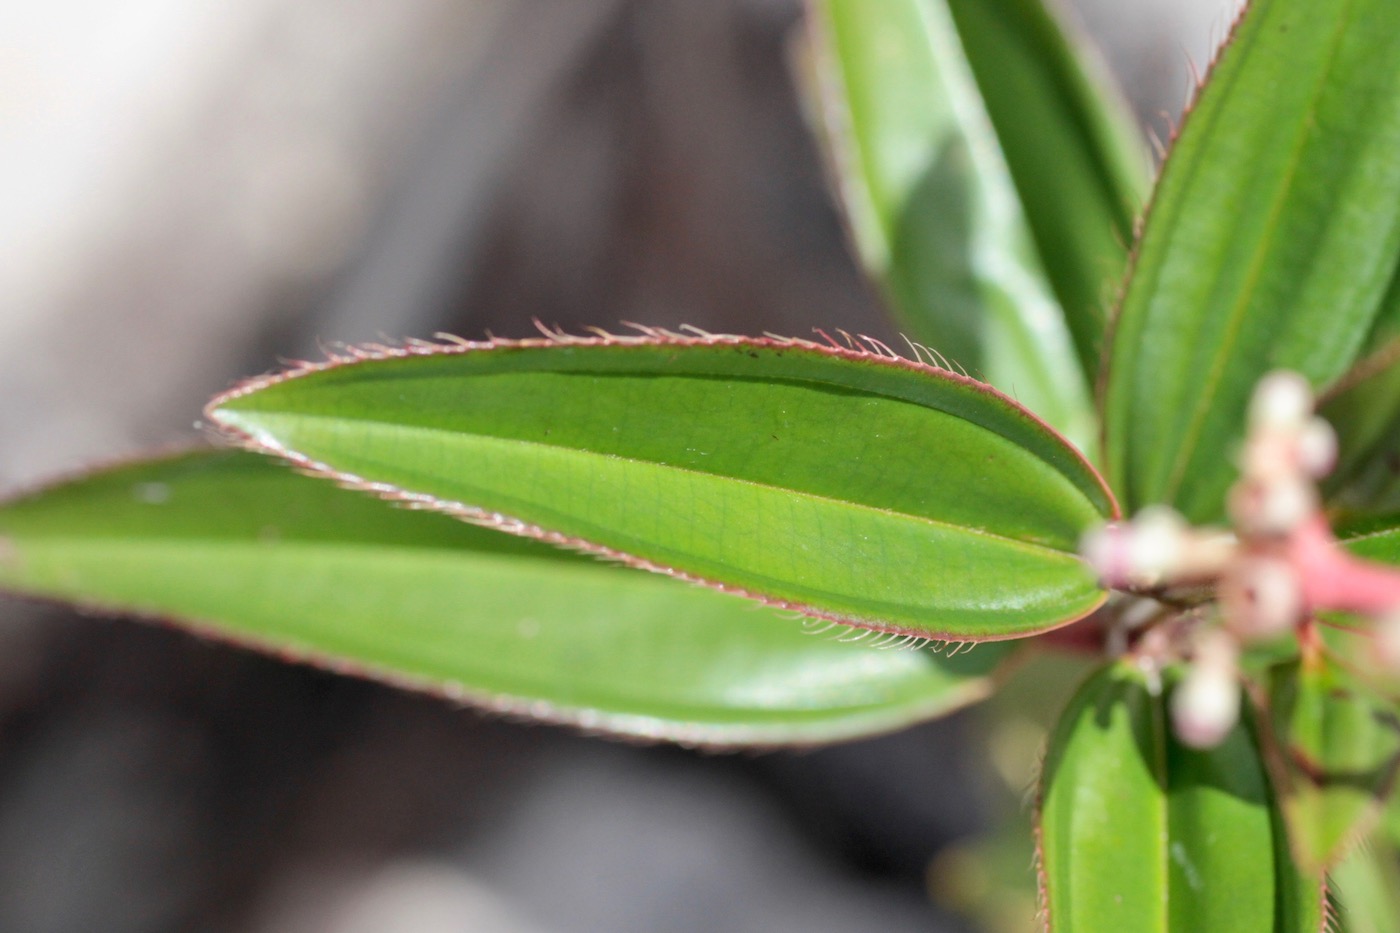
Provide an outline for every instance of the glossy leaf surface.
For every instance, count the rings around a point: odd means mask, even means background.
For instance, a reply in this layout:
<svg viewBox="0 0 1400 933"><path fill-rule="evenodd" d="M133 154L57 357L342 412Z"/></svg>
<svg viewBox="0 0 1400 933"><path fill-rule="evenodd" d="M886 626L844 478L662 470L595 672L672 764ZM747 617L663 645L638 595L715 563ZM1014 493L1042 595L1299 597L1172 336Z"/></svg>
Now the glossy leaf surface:
<svg viewBox="0 0 1400 933"><path fill-rule="evenodd" d="M1109 476L1131 511L1157 501L1174 505L1194 521L1218 520L1235 470L1230 453L1240 441L1247 398L1264 372L1292 368L1323 387L1346 371L1365 343L1390 286L1400 248L1400 70L1378 64L1400 60L1400 7L1391 0L1256 0L1245 14L1210 76L1163 169L1112 339L1105 403Z"/></svg>
<svg viewBox="0 0 1400 933"><path fill-rule="evenodd" d="M1321 930L1321 883L1305 882L1292 863L1265 769L1249 726L1241 723L1218 748L1202 752L1179 745L1169 729L1166 697L1152 692L1142 673L1126 662L1106 667L1089 679L1070 703L1051 740L1042 776L1040 812L1043 884L1049 929L1061 933L1114 930L1179 931L1231 930L1237 933Z"/></svg>
<svg viewBox="0 0 1400 933"><path fill-rule="evenodd" d="M884 291L903 328L950 360L1011 394L1081 443L1093 437L1088 381L1077 377L1074 343L1041 268L1014 185L963 50L954 20L943 0L815 0L810 5L817 107L837 185L862 264Z"/></svg>
<svg viewBox="0 0 1400 933"><path fill-rule="evenodd" d="M1034 238L1041 261L1063 309L1083 368L1091 384L1098 376L1107 311L1124 272L1136 217L1149 191L1148 162L1142 136L1123 101L1113 94L1111 78L1088 48L1073 41L1078 38L1058 24L1044 0L947 0Z"/></svg>
<svg viewBox="0 0 1400 933"><path fill-rule="evenodd" d="M1300 864L1318 872L1334 864L1377 822L1400 770L1400 716L1393 705L1324 654L1308 651L1301 661L1281 666L1273 672L1270 705L1275 773L1296 857Z"/></svg>
<svg viewBox="0 0 1400 933"><path fill-rule="evenodd" d="M354 483L526 535L542 535L829 618L887 630L966 640L1012 637L1055 627L1093 610L1104 596L1075 551L1079 534L1114 508L1096 475L1070 447L1017 405L972 380L904 361L788 341L651 337L417 347L260 380L215 402L209 417L242 441Z"/></svg>
<svg viewBox="0 0 1400 933"><path fill-rule="evenodd" d="M107 610L184 621L197 631L499 710L619 734L713 745L823 742L895 729L978 698L988 689L985 676L1007 652L1003 645L986 645L951 659L922 650L882 650L805 632L801 621L730 596L618 567L438 515L408 511L291 471L264 457L233 451L190 453L109 470L0 505L0 589Z"/></svg>

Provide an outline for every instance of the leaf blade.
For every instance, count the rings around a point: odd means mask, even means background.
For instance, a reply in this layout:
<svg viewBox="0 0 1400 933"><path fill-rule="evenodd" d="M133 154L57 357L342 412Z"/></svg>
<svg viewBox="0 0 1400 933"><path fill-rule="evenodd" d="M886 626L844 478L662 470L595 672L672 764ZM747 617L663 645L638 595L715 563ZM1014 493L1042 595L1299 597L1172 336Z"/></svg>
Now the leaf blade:
<svg viewBox="0 0 1400 933"><path fill-rule="evenodd" d="M1227 455L1241 437L1245 404L1257 379L1272 368L1293 368L1323 387L1349 368L1370 331L1400 257L1400 169L1391 156L1400 139L1400 76L1372 66L1400 55L1400 10L1383 0L1259 0L1243 16L1208 80L1163 169L1113 335L1104 404L1110 477L1133 510L1158 501L1175 506L1195 522L1217 520L1235 470Z"/></svg>
<svg viewBox="0 0 1400 933"><path fill-rule="evenodd" d="M944 356L1017 397L1082 444L1092 439L1092 417L1087 380L1069 375L1076 367L1074 344L1042 270L1010 176L962 48L956 24L942 0L898 0L877 4L846 0L813 0L808 7L813 62L809 77L827 151L857 253L868 274L880 286L902 326Z"/></svg>
<svg viewBox="0 0 1400 933"><path fill-rule="evenodd" d="M305 369L225 395L210 406L210 420L243 441L348 481L406 496L424 505L621 558L828 618L891 631L968 640L1014 637L1064 624L1097 607L1104 595L1076 553L1078 535L1116 509L1105 487L1082 458L1021 408L972 380L908 362L802 343L730 338L599 338L595 340L502 342L387 351L372 359Z"/></svg>
<svg viewBox="0 0 1400 933"><path fill-rule="evenodd" d="M1231 929L1246 931L1322 930L1321 881L1305 882L1288 859L1264 769L1248 727L1240 725L1218 748L1204 752L1183 748L1169 732L1165 697L1150 690L1142 672L1126 662L1106 666L1090 678L1071 702L1051 740L1042 777L1039 812L1043 887L1049 928L1061 932L1121 929L1172 931Z"/></svg>
<svg viewBox="0 0 1400 933"><path fill-rule="evenodd" d="M590 560L435 514L408 512L293 472L254 454L226 450L193 452L106 470L0 506L0 588L25 595L74 601L99 610L174 619L221 638L505 712L636 737L715 746L828 742L894 729L980 698L1005 648L992 645L952 660L920 651L880 650L806 634L799 622L734 598Z"/></svg>
<svg viewBox="0 0 1400 933"><path fill-rule="evenodd" d="M1270 708L1274 748L1271 760L1296 858L1307 869L1320 872L1334 866L1377 823L1400 770L1400 722L1393 704L1384 700L1342 666L1321 652L1305 652L1302 660L1279 666L1272 672Z"/></svg>
<svg viewBox="0 0 1400 933"><path fill-rule="evenodd" d="M1065 315L1085 376L1092 384L1099 376L1110 286L1116 286L1124 271L1137 215L1149 191L1148 161L1142 138L1125 104L1112 90L1111 76L1074 32L1058 23L1052 9L1040 0L947 0L1018 193L1043 266Z"/></svg>

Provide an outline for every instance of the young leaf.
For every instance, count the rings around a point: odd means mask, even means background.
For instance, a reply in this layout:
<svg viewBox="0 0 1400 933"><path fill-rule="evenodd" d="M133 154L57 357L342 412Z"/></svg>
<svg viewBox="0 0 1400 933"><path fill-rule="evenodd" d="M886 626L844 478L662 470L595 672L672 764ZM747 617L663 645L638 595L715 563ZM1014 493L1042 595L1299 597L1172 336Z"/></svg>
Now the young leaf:
<svg viewBox="0 0 1400 933"><path fill-rule="evenodd" d="M66 600L99 610L178 620L211 635L497 710L617 734L714 746L829 742L895 729L976 700L989 688L986 677L1007 651L993 644L952 658L922 650L881 650L806 632L802 622L729 596L617 567L435 514L407 511L293 472L266 458L235 451L196 451L97 473L0 505L0 588L26 595Z"/></svg>
<svg viewBox="0 0 1400 933"><path fill-rule="evenodd" d="M1346 371L1367 339L1400 257L1400 69L1379 64L1400 60L1400 6L1392 0L1256 0L1243 16L1187 119L1162 172L1111 342L1105 399L1106 453L1111 479L1131 510L1156 501L1173 505L1194 521L1217 520L1236 470L1229 454L1241 437L1246 402L1262 374L1279 367L1298 371L1322 387Z"/></svg>
<svg viewBox="0 0 1400 933"><path fill-rule="evenodd" d="M1149 191L1148 160L1141 133L1123 101L1113 93L1111 77L1088 48L1076 48L1071 34L1058 24L1044 0L947 0L1031 229L1042 264L1064 311L1083 368L1090 383L1098 378L1107 307L1124 270L1138 212Z"/></svg>
<svg viewBox="0 0 1400 933"><path fill-rule="evenodd" d="M1000 639L1040 632L1079 618L1100 605L1105 595L1075 551L1080 533L1116 510L1094 471L1074 450L1018 405L970 379L904 360L793 341L655 336L387 347L251 383L212 402L208 416L229 434L254 448L286 455L300 465L391 497L747 594L809 614L880 630L960 640Z"/></svg>
<svg viewBox="0 0 1400 933"><path fill-rule="evenodd" d="M1297 861L1309 870L1322 871L1339 861L1376 823L1400 773L1400 718L1393 703L1378 695L1322 652L1306 652L1300 661L1279 666L1271 674L1270 715L1274 745L1270 757Z"/></svg>
<svg viewBox="0 0 1400 933"><path fill-rule="evenodd" d="M903 328L947 357L1014 396L1081 443L1092 440L1092 414L1087 380L1076 377L1075 347L1041 269L1012 180L944 0L814 0L809 5L813 58L808 75L815 87L816 111L859 258L873 279L881 285Z"/></svg>
<svg viewBox="0 0 1400 933"><path fill-rule="evenodd" d="M1041 781L1040 818L1041 873L1049 929L1062 933L1109 930L1262 933L1323 930L1320 879L1307 881L1292 864L1267 777L1248 722L1240 724L1217 748L1203 752L1182 746L1170 732L1165 693L1151 689L1144 674L1128 662L1109 665L1090 678L1069 705L1050 742Z"/></svg>

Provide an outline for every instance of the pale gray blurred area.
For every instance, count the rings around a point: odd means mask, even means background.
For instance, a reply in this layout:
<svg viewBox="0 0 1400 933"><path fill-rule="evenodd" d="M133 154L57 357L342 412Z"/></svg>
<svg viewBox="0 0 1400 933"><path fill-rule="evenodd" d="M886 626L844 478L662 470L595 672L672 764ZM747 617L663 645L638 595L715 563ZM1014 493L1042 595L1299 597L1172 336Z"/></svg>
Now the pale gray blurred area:
<svg viewBox="0 0 1400 933"><path fill-rule="evenodd" d="M334 344L437 332L525 336L532 317L569 327L627 321L806 335L815 324L888 335L877 301L850 260L788 77L787 58L801 8L792 0L269 0L0 0L0 490L93 462L195 437L201 400L235 380ZM963 719L814 754L719 758L601 743L553 729L496 722L436 702L273 662L162 629L85 618L0 600L0 932L252 931L256 933L626 933L738 931L964 930L927 900L922 869L940 846L984 826ZM1234 14L1234 0L1078 0L1069 12L1098 39L1145 125L1162 138Z"/></svg>

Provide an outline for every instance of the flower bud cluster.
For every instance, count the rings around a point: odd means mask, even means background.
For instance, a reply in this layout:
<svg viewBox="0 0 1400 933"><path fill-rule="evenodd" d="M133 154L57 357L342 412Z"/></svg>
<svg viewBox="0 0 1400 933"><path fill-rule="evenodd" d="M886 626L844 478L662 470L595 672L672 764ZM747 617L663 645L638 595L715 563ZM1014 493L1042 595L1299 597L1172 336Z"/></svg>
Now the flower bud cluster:
<svg viewBox="0 0 1400 933"><path fill-rule="evenodd" d="M1316 482L1332 470L1337 460L1337 437L1328 423L1313 413L1314 399L1306 380L1294 373L1276 372L1262 379L1249 406L1247 436L1240 454L1240 478L1229 492L1227 504L1233 530L1192 527L1170 507L1146 507L1130 521L1107 525L1085 535L1080 552L1108 587L1160 595L1186 586L1214 588L1220 625L1198 628L1186 652L1192 664L1173 696L1173 724L1180 740L1195 747L1216 745L1236 723L1239 712L1239 658L1241 645L1286 634L1323 610L1350 611L1377 619L1375 646L1383 659L1400 668L1400 572L1352 557L1337 544L1323 515Z"/></svg>

